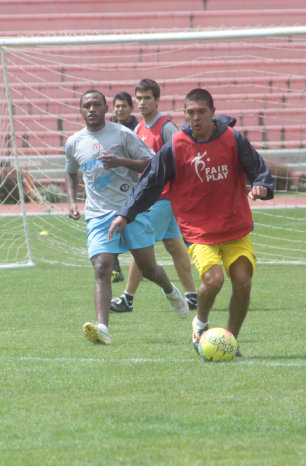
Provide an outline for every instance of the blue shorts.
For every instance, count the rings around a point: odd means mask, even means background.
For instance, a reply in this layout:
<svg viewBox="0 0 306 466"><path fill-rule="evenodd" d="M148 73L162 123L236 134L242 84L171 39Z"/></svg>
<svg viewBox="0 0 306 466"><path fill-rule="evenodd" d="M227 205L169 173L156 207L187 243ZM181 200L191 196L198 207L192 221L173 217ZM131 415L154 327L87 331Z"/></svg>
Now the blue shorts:
<svg viewBox="0 0 306 466"><path fill-rule="evenodd" d="M180 238L181 234L178 225L174 216L170 201L166 199L161 199L156 202L151 208L149 212L151 222L154 228L155 234L155 241L162 241L163 239L167 239Z"/></svg>
<svg viewBox="0 0 306 466"><path fill-rule="evenodd" d="M112 253L116 254L120 253L124 253L130 250L143 248L153 246L155 242L154 235L154 231L150 221L148 212L138 214L134 222L127 224L121 234L114 233L112 240L107 239L109 228L112 222L116 216L114 211L102 216L89 219L86 221L87 227L87 243L89 258L101 253Z"/></svg>

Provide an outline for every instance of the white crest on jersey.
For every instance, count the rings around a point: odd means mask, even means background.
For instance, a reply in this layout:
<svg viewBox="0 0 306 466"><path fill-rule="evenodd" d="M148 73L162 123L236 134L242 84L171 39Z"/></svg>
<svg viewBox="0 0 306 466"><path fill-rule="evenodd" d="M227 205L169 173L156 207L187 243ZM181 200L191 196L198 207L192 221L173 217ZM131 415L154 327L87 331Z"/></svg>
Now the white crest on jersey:
<svg viewBox="0 0 306 466"><path fill-rule="evenodd" d="M191 162L192 165L193 163L195 167L195 171L197 175L203 184L203 180L199 172L199 171L203 171L205 168L205 164L204 160L201 160L206 156L207 152L206 150L201 156L200 152L199 151L197 155Z"/></svg>

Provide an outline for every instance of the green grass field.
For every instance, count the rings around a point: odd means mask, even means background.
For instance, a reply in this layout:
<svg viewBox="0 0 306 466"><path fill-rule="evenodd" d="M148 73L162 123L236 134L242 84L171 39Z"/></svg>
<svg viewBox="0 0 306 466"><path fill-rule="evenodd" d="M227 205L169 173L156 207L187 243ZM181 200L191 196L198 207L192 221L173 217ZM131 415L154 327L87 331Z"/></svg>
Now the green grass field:
<svg viewBox="0 0 306 466"><path fill-rule="evenodd" d="M134 311L126 315L111 315L110 326L113 343L112 347L94 346L82 336L82 324L88 320L94 321L93 293L93 273L90 265L74 267L41 263L32 268L0 270L1 283L0 306L1 311L0 350L1 377L0 418L0 465L185 465L305 465L305 298L306 266L258 265L254 279L251 307L239 339L240 348L245 358L228 363L203 363L196 354L191 343L191 322L194 312L183 321L171 312L159 289L148 281L142 282L134 302ZM230 283L227 279L210 316L212 326L226 326L227 306L230 294ZM175 283L179 286L173 267L166 265L166 270ZM123 284L114 284L113 295L117 295L123 290Z"/></svg>

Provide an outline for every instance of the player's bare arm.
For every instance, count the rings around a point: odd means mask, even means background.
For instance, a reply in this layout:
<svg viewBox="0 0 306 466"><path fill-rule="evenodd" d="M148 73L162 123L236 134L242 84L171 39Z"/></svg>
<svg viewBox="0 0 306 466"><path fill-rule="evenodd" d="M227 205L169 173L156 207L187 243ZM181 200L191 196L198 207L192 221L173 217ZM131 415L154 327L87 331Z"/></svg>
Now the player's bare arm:
<svg viewBox="0 0 306 466"><path fill-rule="evenodd" d="M78 184L78 174L76 173L77 174L66 173L65 177L66 179L66 183L67 191L69 202L69 217L75 220L78 220L81 216L76 201L77 192Z"/></svg>
<svg viewBox="0 0 306 466"><path fill-rule="evenodd" d="M261 199L265 199L267 195L267 188L263 186L253 186L248 194L248 198L251 200Z"/></svg>
<svg viewBox="0 0 306 466"><path fill-rule="evenodd" d="M105 168L108 169L117 168L122 166L139 173L143 171L150 161L150 159L141 159L137 160L133 159L129 159L124 157L120 157L113 154L105 151L101 156L97 157L98 160L102 160Z"/></svg>
<svg viewBox="0 0 306 466"><path fill-rule="evenodd" d="M108 240L111 240L115 232L119 234L125 227L127 223L127 218L119 215L113 221L110 226L108 234Z"/></svg>

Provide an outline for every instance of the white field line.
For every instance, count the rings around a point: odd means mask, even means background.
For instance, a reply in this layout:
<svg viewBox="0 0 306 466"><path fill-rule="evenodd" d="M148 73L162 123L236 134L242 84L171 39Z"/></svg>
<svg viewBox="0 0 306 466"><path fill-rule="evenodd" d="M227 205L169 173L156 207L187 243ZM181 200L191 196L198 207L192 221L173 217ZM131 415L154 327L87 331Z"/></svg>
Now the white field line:
<svg viewBox="0 0 306 466"><path fill-rule="evenodd" d="M27 361L49 363L57 363L55 362L64 363L98 363L125 364L129 363L136 364L142 364L153 363L157 364L188 363L201 363L200 358L188 359L165 359L157 358L159 359L147 358L128 358L116 359L111 357L109 358L71 358L67 357L61 358L47 358L39 357L23 356L15 359L19 361ZM259 360L243 358L244 359L235 359L235 363L241 365L261 365L269 367L302 367L306 366L306 362L302 360L283 362L264 360ZM0 357L0 359L6 359L8 358Z"/></svg>

